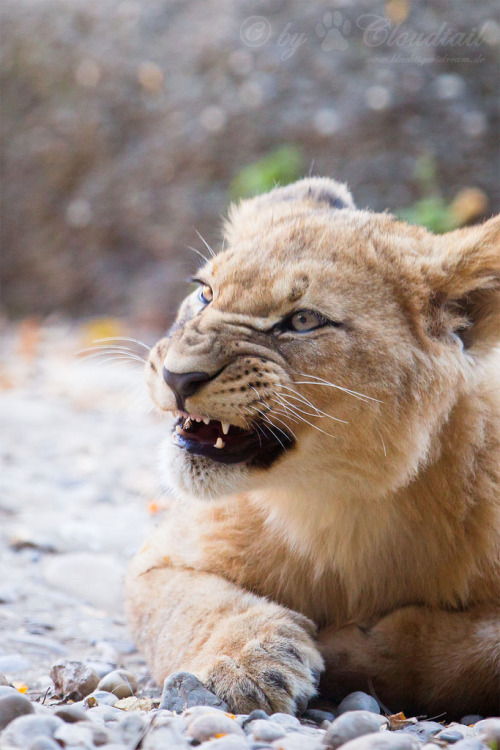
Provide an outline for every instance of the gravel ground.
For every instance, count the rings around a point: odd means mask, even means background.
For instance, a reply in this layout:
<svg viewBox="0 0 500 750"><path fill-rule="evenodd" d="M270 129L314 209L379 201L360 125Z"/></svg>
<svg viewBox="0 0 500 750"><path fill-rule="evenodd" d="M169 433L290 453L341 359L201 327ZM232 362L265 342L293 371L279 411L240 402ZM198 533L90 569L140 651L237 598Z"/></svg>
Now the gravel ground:
<svg viewBox="0 0 500 750"><path fill-rule="evenodd" d="M34 321L25 321L17 326L4 326L0 375L0 422L3 439L0 460L0 749L44 750L104 747L110 750L166 750L196 745L213 750L265 749L284 750L332 750L341 746L348 750L433 748L453 744L459 750L500 747L500 719L464 717L463 723L447 726L431 721L382 716L373 697L354 693L338 707L326 706L308 712L299 720L282 714L234 716L221 708L190 705L200 699L211 701L192 677L180 699L175 679L160 704L160 692L126 630L122 602L122 577L128 560L168 504L168 497L159 493L156 469L157 447L165 432L161 420L150 412L138 361L102 362L100 357L80 362L74 353L104 335L130 335L116 320L68 325L56 320L41 327ZM141 334L145 341L155 341L155 334Z"/></svg>

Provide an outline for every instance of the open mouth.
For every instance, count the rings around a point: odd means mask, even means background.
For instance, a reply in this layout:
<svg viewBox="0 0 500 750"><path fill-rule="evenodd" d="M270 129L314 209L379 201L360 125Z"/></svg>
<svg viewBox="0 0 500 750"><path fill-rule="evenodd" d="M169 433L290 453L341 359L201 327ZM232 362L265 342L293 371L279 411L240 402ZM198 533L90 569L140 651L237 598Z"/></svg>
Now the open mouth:
<svg viewBox="0 0 500 750"><path fill-rule="evenodd" d="M294 442L293 438L279 428L271 427L260 423L253 429L246 430L226 422L176 411L177 418L173 435L173 442L179 447L190 453L205 456L219 463L231 464L251 460L253 465L267 466L271 463L282 453L293 446Z"/></svg>

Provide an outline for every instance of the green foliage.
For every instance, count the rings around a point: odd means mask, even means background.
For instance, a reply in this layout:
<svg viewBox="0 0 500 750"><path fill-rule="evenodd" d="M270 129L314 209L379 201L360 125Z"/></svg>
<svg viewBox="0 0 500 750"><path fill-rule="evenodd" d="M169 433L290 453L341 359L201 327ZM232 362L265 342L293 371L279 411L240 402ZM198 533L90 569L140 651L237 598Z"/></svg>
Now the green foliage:
<svg viewBox="0 0 500 750"><path fill-rule="evenodd" d="M439 188L436 175L436 162L432 154L426 154L417 160L413 176L416 180L423 197L410 206L397 212L396 215L403 220L411 224L423 225L435 233L443 233L457 228L459 224L457 217L451 206L445 203Z"/></svg>
<svg viewBox="0 0 500 750"><path fill-rule="evenodd" d="M432 194L417 201L411 206L396 212L398 217L411 224L423 225L435 233L444 233L452 230L458 227L459 223L455 214L449 205L445 203L441 195Z"/></svg>
<svg viewBox="0 0 500 750"><path fill-rule="evenodd" d="M295 181L303 174L304 162L301 151L294 145L283 145L257 161L244 167L236 176L230 185L230 196L233 200L250 197L269 191L277 185L285 185Z"/></svg>

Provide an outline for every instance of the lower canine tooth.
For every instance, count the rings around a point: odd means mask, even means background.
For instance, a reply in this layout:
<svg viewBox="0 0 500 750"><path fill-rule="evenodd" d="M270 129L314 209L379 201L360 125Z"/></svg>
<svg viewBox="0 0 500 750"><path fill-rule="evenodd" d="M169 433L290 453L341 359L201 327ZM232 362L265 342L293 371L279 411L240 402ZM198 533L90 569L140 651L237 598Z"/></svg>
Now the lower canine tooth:
<svg viewBox="0 0 500 750"><path fill-rule="evenodd" d="M223 442L222 438L218 437L214 447L217 448L221 449L225 447L225 443Z"/></svg>
<svg viewBox="0 0 500 750"><path fill-rule="evenodd" d="M177 434L182 434L182 428L178 425L176 425L176 430Z"/></svg>

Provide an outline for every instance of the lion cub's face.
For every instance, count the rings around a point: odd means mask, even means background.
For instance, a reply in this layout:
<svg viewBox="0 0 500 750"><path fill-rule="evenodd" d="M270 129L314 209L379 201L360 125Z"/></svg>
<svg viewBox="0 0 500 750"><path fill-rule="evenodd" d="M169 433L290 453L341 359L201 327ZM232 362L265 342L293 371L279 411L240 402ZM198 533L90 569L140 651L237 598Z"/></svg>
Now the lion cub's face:
<svg viewBox="0 0 500 750"><path fill-rule="evenodd" d="M197 288L187 297L168 336L152 349L147 368L148 386L157 408L172 414L171 434L164 445L164 457L172 486L191 494L213 497L268 483L320 482L323 474L344 481L349 477L376 491L407 480L432 448L432 437L466 383L470 366L469 341L465 350L460 332L468 323L464 309L446 304L442 266L435 260L440 239L419 228L406 226L388 217L355 210L349 193L339 184L319 178L303 181L242 204L232 211L226 230L226 248L202 267L196 275Z"/></svg>

